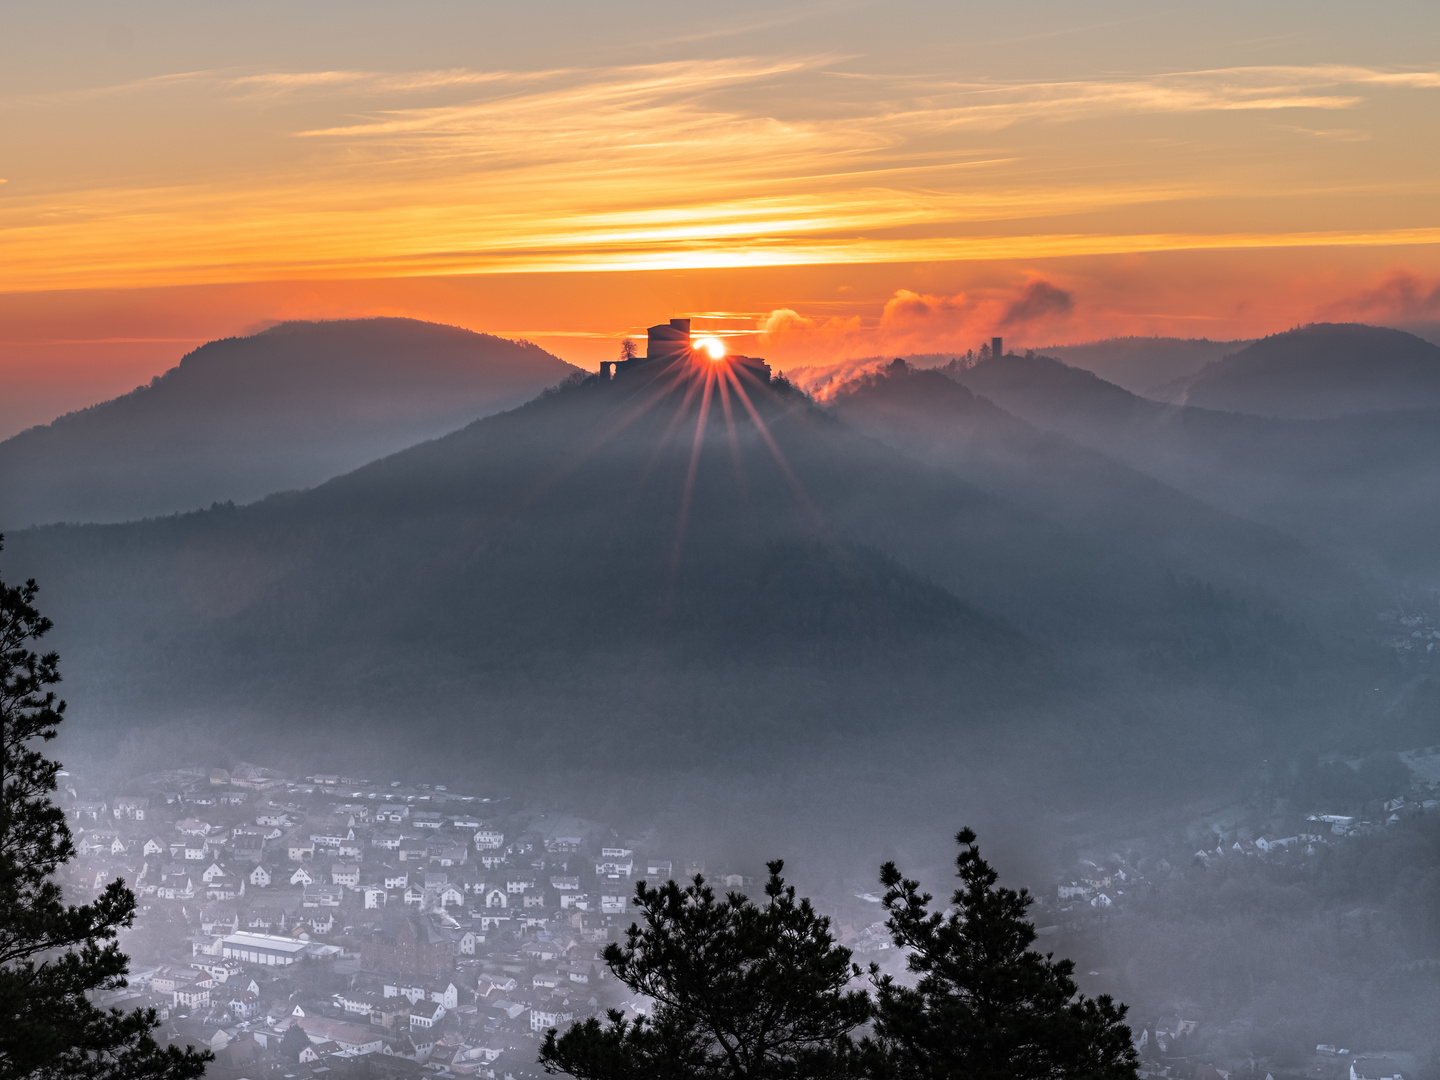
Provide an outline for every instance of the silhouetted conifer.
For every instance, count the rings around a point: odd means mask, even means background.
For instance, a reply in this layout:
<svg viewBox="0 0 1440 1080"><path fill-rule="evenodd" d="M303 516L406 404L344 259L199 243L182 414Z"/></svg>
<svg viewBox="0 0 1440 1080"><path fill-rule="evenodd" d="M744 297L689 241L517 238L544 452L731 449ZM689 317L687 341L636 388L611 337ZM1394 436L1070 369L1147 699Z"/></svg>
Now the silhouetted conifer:
<svg viewBox="0 0 1440 1080"><path fill-rule="evenodd" d="M634 902L643 912L644 926L631 925L625 945L611 944L605 952L605 963L625 986L656 1001L654 1015L629 1022L613 1009L606 1025L593 1018L574 1025L563 1035L549 1030L540 1059L549 1072L565 1071L582 1080L680 1080L685 1077L713 1080L823 1080L854 1075L855 1049L849 1034L870 1015L867 994L846 987L859 973L848 950L833 943L828 921L781 879L782 861L768 863L767 901L761 906L734 892L721 901L699 876L685 888L672 881L655 889L639 882Z"/></svg>
<svg viewBox="0 0 1440 1080"><path fill-rule="evenodd" d="M38 654L28 647L52 627L32 604L37 588L33 580L12 588L0 581L0 1080L27 1078L50 1080L188 1080L202 1076L210 1054L159 1046L150 1035L158 1022L152 1008L129 1012L95 1007L87 993L123 987L129 961L114 941L118 929L131 924L136 899L121 879L110 883L90 905L66 905L53 873L75 854L63 811L50 800L60 765L43 757L34 744L54 739L66 707L49 688L60 681L57 654Z"/></svg>
<svg viewBox="0 0 1440 1080"><path fill-rule="evenodd" d="M1054 960L1031 949L1037 933L1025 916L1034 899L1026 892L997 887L998 873L979 855L975 833L967 828L958 833L957 875L963 884L953 895L951 912L930 912L931 895L918 893L918 882L905 879L892 862L882 866L880 881L888 889L882 901L891 915L887 923L897 946L910 951L908 966L920 979L909 988L871 968L876 987L875 1038L866 1042L872 1077L916 1080L1134 1080L1138 1061L1124 1017L1127 1009L1103 995L1093 1000L1077 994L1072 960Z"/></svg>

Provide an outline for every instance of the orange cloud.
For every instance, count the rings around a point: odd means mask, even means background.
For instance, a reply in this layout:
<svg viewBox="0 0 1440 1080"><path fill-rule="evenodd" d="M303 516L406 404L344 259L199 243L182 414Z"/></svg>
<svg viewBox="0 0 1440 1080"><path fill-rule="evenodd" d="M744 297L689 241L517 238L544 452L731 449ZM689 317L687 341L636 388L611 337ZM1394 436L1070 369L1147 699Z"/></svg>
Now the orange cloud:
<svg viewBox="0 0 1440 1080"><path fill-rule="evenodd" d="M1430 102L1440 75L1332 65L1236 68L1054 81L994 82L846 70L833 56L725 57L549 71L199 72L152 77L112 87L0 98L9 151L19 161L56 163L7 185L0 218L7 241L0 291L575 270L618 271L1043 258L1176 250L1440 243L1440 229L1397 227L1396 222L1427 220L1430 187L1411 150L1378 137L1364 156L1313 134L1313 125L1277 122L1340 113L1377 131ZM1163 114L1173 151L1157 154L1152 125ZM106 155L59 153L104 138Z"/></svg>
<svg viewBox="0 0 1440 1080"><path fill-rule="evenodd" d="M1009 304L999 325L1003 327L1024 327L1061 320L1070 315L1074 306L1071 294L1043 279L1036 277L1027 283L1019 296Z"/></svg>
<svg viewBox="0 0 1440 1080"><path fill-rule="evenodd" d="M898 289L885 301L877 320L867 323L858 316L811 319L791 309L776 309L757 322L759 345L771 359L785 366L788 374L809 387L822 387L837 378L856 374L875 362L878 357L948 352L961 354L999 331L1023 331L1038 343L1042 334L1048 340L1061 331L1075 310L1074 293L1033 272L1020 283L1007 287L978 289L946 295Z"/></svg>
<svg viewBox="0 0 1440 1080"><path fill-rule="evenodd" d="M1387 275L1379 285L1322 306L1318 315L1326 320L1375 319L1387 321L1423 321L1440 319L1440 281L1426 281L1410 270L1396 270Z"/></svg>

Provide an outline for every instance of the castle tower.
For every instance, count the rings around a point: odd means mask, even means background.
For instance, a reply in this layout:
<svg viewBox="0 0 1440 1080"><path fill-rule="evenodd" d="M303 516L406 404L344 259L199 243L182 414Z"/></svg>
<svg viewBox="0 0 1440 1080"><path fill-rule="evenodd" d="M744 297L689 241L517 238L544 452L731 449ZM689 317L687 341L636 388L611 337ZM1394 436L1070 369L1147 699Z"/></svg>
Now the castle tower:
<svg viewBox="0 0 1440 1080"><path fill-rule="evenodd" d="M647 361L671 361L684 359L689 355L690 347L690 319L672 319L666 324L660 324L647 328Z"/></svg>

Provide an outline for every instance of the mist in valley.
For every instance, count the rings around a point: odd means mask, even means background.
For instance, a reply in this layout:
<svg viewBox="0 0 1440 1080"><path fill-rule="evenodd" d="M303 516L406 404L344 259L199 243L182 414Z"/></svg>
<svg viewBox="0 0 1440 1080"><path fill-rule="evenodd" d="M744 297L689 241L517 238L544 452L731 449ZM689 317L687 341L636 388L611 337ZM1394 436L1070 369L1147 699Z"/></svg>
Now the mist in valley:
<svg viewBox="0 0 1440 1080"><path fill-rule="evenodd" d="M1440 348L1398 331L1349 324L1311 326L1250 343L1101 342L1060 351L889 358L820 395L737 361L692 356L594 375L532 347L476 337L406 320L288 325L283 379L263 364L281 330L206 346L154 387L0 443L0 572L39 581L71 712L60 744L72 816L145 797L152 817L120 826L139 840L183 816L231 829L283 804L290 823L252 863L291 876L286 844L346 814L357 837L412 833L425 806L469 855L447 870L464 895L447 917L480 926L487 877L585 878L606 847L750 888L774 857L862 957L898 963L879 932L878 866L892 858L939 896L950 892L953 833L970 824L1007 884L1031 889L1043 948L1077 959L1081 989L1126 1001L1142 1060L1190 1077L1202 1066L1297 1078L1341 1061L1340 1050L1390 1055L1407 1077L1440 1077L1433 1018L1440 1013L1440 544ZM519 950L535 934L507 921L460 964L468 986L545 966ZM321 1005L363 973L344 965L372 917L353 894L322 940L341 956L309 992ZM138 963L157 965L191 913L155 895L133 935ZM603 941L631 918L594 904L573 927ZM217 904L245 912L301 898L255 885ZM387 357L404 358L412 395L397 401L383 378ZM485 867L468 818L507 838ZM542 885L544 911L570 931L572 911ZM358 872L367 878L392 856L366 847ZM173 403L161 392L202 370L210 372ZM323 416L310 402L348 395L356 404ZM362 340L368 377L345 366ZM386 805L408 806L405 823L376 817Z"/></svg>

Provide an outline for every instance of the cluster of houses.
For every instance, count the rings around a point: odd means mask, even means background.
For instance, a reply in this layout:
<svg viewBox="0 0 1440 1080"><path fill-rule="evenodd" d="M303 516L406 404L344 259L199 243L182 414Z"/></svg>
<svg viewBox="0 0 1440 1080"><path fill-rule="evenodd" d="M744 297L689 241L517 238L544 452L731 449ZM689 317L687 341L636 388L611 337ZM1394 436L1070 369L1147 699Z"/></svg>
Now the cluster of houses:
<svg viewBox="0 0 1440 1080"><path fill-rule="evenodd" d="M1440 808L1440 801L1433 797L1440 792L1440 748L1431 747L1404 752L1399 758L1410 768L1413 778L1410 789L1373 804L1371 815L1319 812L1308 814L1305 820L1311 831L1282 835L1256 835L1242 828L1226 829L1214 826L1201 830L1210 838L1187 860L1206 867L1216 866L1231 858L1254 858L1262 860L1305 859L1323 855L1337 839L1362 837ZM1073 874L1056 886L1055 903L1058 914L1071 916L1089 909L1103 913L1137 894L1151 876L1167 877L1173 868L1171 860L1163 857L1143 862L1116 855L1112 856L1105 865L1081 859Z"/></svg>
<svg viewBox="0 0 1440 1080"><path fill-rule="evenodd" d="M537 827L533 817L438 787L369 782L327 774L291 780L264 768L174 772L145 779L142 792L101 800L85 799L65 776L63 800L77 849L66 884L79 898L123 877L140 900L136 926L122 944L133 960L129 987L106 994L107 1003L155 1007L172 1042L207 1046L218 1054L211 1075L220 1078L387 1075L501 1078L543 1075L534 1063L544 1032L616 1008L636 1017L650 1008L611 978L600 954L634 920L628 911L636 882L701 872L703 865L645 857L600 827L567 835ZM717 885L740 888L754 879L719 874Z"/></svg>
<svg viewBox="0 0 1440 1080"><path fill-rule="evenodd" d="M1431 614L1421 611L1409 611L1395 609L1379 613L1378 619L1382 627L1378 640L1395 651L1402 660L1432 662L1440 648L1440 628Z"/></svg>
<svg viewBox="0 0 1440 1080"><path fill-rule="evenodd" d="M1140 1063L1137 1072L1141 1080L1260 1080L1275 1080L1274 1075L1258 1067L1253 1059L1239 1069L1229 1069L1187 1056L1194 1038L1201 1025L1198 1020L1185 1018L1177 1014L1161 1015L1154 1023L1134 1027L1133 1041ZM1315 1047L1315 1055L1304 1072L1308 1080L1404 1080L1405 1076L1396 1058L1386 1055L1357 1055L1346 1049L1321 1043Z"/></svg>
<svg viewBox="0 0 1440 1080"><path fill-rule="evenodd" d="M704 865L649 855L598 823L546 823L541 814L427 785L370 782L331 774L290 779L267 769L246 767L164 773L137 781L132 792L102 800L89 798L62 774L62 799L77 848L65 884L80 900L123 877L140 900L137 922L121 941L133 964L129 986L101 995L109 1005L155 1007L164 1038L216 1051L215 1080L365 1076L520 1078L543 1076L535 1061L544 1032L615 1009L634 1019L651 1008L611 977L600 954L633 920L629 906L637 880L688 879ZM1115 858L1083 863L1036 914L1062 920L1124 904L1152 876L1169 874L1168 861ZM1202 865L1229 858L1307 858L1335 841L1377 827L1345 815L1315 814L1311 832L1279 837L1222 834L1193 856ZM1175 1016L1138 1030L1148 1075L1181 1077L1173 1061L1195 1023ZM883 963L901 963L884 923L836 924L842 943ZM1434 809L1434 802L1399 796L1385 805L1387 822ZM743 873L707 875L718 888L745 890L757 883ZM1351 1080L1390 1080L1359 1073ZM866 906L880 898L857 893Z"/></svg>

